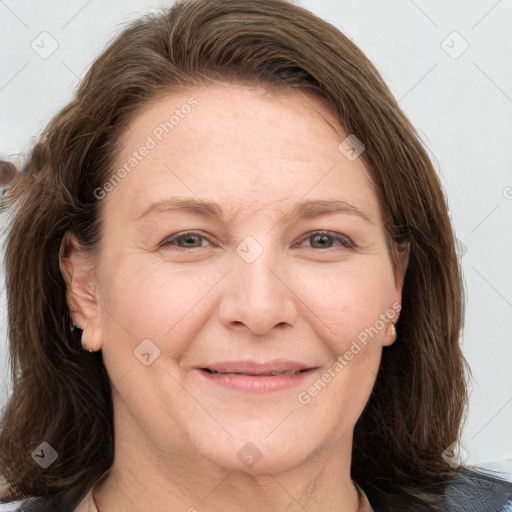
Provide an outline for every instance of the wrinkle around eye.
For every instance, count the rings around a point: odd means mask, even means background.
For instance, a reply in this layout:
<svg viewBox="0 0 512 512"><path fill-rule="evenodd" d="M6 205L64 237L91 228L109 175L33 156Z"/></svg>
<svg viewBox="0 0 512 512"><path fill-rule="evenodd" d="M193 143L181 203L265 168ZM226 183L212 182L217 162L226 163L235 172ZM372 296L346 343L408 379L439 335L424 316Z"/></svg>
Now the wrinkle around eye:
<svg viewBox="0 0 512 512"><path fill-rule="evenodd" d="M326 257L353 253L360 254L371 254L377 252L379 243L355 243L352 238L340 233L326 230L317 230L306 233L289 247L294 251L304 251L305 254L312 254ZM188 231L181 231L167 237L157 246L157 250L167 251L180 255L198 255L205 252L207 248L209 253L214 249L222 247L222 244L216 241L215 237L196 230L190 230ZM334 240L334 246L328 247L314 247L310 246L313 237L324 235ZM185 238L188 236L198 237L203 243L199 246L182 246L175 244L176 240ZM309 240L310 244L305 244Z"/></svg>
<svg viewBox="0 0 512 512"><path fill-rule="evenodd" d="M320 236L324 236L332 239L338 242L341 248L350 249L355 249L357 245L353 243L350 238L345 235L331 231L325 230L318 230L309 233L302 239L302 243L308 240L311 240L315 237ZM334 250L333 247L323 247L318 248L314 247L307 247L316 250ZM292 247L296 248L297 244Z"/></svg>
<svg viewBox="0 0 512 512"><path fill-rule="evenodd" d="M173 248L170 250L174 250L199 249L206 246L203 245L199 246L181 246L173 243L177 240L182 239L189 237L197 237L210 243L214 247L219 246L210 239L210 238L202 233L194 231L186 231L184 232L179 232L166 238L164 241L159 244L159 248Z"/></svg>

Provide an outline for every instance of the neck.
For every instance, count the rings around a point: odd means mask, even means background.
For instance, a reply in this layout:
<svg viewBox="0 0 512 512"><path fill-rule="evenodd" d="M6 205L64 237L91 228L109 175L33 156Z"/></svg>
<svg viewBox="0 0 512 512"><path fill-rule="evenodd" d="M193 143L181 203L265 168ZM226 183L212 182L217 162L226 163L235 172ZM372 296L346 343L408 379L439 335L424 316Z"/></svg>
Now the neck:
<svg viewBox="0 0 512 512"><path fill-rule="evenodd" d="M150 510L154 512L173 510L181 510L189 512L237 512L244 509L253 512L302 512L306 510L321 510L327 512L357 512L359 508L358 493L350 477L352 435L351 431L322 449L321 453L311 454L307 459L298 461L284 471L273 472L271 466L269 471L250 472L231 467L223 467L176 443L176 452L169 456L164 456L161 451L148 440L147 435L134 421L128 427L129 415L118 413L115 419L115 456L113 465L103 481L95 487L93 495L99 512L124 512L134 510Z"/></svg>

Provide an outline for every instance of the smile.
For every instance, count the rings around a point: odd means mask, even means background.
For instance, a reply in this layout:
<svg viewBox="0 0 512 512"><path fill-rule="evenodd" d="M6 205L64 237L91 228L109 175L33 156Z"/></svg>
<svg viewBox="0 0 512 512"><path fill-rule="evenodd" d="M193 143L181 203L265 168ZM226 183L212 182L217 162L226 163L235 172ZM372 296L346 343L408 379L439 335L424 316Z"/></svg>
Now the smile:
<svg viewBox="0 0 512 512"><path fill-rule="evenodd" d="M295 361L281 360L272 360L262 363L251 361L234 361L213 363L202 366L196 368L200 375L211 384L233 391L255 393L266 393L287 390L301 385L308 376L319 368Z"/></svg>

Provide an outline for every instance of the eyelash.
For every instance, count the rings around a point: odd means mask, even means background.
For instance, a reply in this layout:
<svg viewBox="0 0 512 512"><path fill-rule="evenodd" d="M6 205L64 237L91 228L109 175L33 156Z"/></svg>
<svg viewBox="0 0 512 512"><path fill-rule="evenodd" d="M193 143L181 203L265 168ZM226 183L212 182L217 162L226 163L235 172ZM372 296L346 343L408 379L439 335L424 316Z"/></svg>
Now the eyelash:
<svg viewBox="0 0 512 512"><path fill-rule="evenodd" d="M165 240L160 245L161 248L171 248L174 250L198 249L202 247L182 247L174 244L175 241L181 238L185 238L188 236L197 236L206 240L215 246L216 244L208 237L198 232L192 231L187 231L173 235ZM339 242L342 247L346 249L354 249L355 247L348 238L340 235L334 232L323 230L309 232L306 237L296 244L293 245L294 249L298 245L306 240L314 237L315 236L327 236ZM324 249L332 249L332 247L328 247ZM315 249L312 246L311 249Z"/></svg>

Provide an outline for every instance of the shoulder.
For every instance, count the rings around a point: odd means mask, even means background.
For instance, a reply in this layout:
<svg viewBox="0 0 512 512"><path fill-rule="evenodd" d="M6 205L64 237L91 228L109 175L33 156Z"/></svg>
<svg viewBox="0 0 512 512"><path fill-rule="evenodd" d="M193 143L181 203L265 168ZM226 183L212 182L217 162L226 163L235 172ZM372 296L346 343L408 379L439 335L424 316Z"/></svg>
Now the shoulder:
<svg viewBox="0 0 512 512"><path fill-rule="evenodd" d="M446 488L446 512L512 512L512 483L472 470L465 470L454 477L448 484Z"/></svg>

